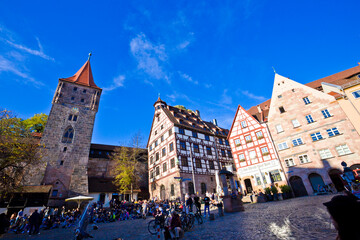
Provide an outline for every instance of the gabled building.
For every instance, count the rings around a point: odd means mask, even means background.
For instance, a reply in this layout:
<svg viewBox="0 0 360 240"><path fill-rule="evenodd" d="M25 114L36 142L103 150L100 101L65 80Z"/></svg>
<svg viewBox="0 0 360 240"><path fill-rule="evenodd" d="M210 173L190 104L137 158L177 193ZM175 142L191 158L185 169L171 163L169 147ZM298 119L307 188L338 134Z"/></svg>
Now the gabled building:
<svg viewBox="0 0 360 240"><path fill-rule="evenodd" d="M349 119L337 101L334 96L320 91L315 87L316 83L310 83L311 87L304 85L277 74L276 73L268 118L268 125L287 177L291 185L296 196L300 196L310 194L317 193L322 186L333 183L339 191L343 187L339 175L342 169L341 162L344 161L350 166L359 163L360 141L360 137L354 126Z"/></svg>
<svg viewBox="0 0 360 240"><path fill-rule="evenodd" d="M205 196L206 192L219 192L216 175L222 167L233 165L233 161L230 147L226 137L229 131L222 128L217 125L217 121L209 122L202 120L198 110L194 111L188 110L181 106L177 107L170 106L159 98L154 105L155 111L147 146L149 159L148 165L149 171L149 189L151 198L166 199L184 198L185 194L190 194L197 193L201 196Z"/></svg>
<svg viewBox="0 0 360 240"><path fill-rule="evenodd" d="M251 193L254 191L263 191L267 187L271 187L271 184L275 184L278 186L287 184L284 172L280 163L267 126L264 121L267 114L267 112L263 112L260 107L257 107L257 113L252 116L244 109L239 105L231 128L228 137L232 151L237 173L242 186L242 190L246 190L246 193Z"/></svg>

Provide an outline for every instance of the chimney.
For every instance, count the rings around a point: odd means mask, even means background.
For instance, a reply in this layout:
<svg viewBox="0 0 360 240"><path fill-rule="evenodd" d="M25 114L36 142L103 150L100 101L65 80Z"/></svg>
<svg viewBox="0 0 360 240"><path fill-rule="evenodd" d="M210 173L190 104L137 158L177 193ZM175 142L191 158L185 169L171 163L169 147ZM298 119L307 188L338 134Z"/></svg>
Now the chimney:
<svg viewBox="0 0 360 240"><path fill-rule="evenodd" d="M217 121L218 120L214 119L212 121L215 126L218 126Z"/></svg>
<svg viewBox="0 0 360 240"><path fill-rule="evenodd" d="M199 110L195 110L195 115L199 117L200 117L200 113Z"/></svg>

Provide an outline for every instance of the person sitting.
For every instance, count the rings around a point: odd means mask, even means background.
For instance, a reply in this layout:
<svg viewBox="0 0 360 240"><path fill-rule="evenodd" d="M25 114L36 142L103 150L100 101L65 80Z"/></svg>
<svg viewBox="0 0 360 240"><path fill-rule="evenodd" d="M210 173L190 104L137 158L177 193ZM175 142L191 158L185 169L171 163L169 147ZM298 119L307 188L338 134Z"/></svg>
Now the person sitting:
<svg viewBox="0 0 360 240"><path fill-rule="evenodd" d="M172 215L169 228L170 233L172 238L177 240L181 238L179 237L183 235L183 231L181 227L181 222L180 217L175 210L173 213L172 211Z"/></svg>

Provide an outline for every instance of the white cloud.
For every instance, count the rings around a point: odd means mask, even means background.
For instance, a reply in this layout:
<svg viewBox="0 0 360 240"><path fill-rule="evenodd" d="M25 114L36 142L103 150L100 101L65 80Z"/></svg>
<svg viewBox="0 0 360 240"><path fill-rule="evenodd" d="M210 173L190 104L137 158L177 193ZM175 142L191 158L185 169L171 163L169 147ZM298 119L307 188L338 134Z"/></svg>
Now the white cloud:
<svg viewBox="0 0 360 240"><path fill-rule="evenodd" d="M177 45L177 48L180 49L185 49L190 43L190 41L188 40L186 40L181 43Z"/></svg>
<svg viewBox="0 0 360 240"><path fill-rule="evenodd" d="M212 84L208 84L206 83L204 84L205 88L211 88L212 86Z"/></svg>
<svg viewBox="0 0 360 240"><path fill-rule="evenodd" d="M106 87L102 89L105 91L111 91L124 86L125 77L124 75L120 75L116 77L113 79L113 83L110 87Z"/></svg>
<svg viewBox="0 0 360 240"><path fill-rule="evenodd" d="M28 82L34 83L33 84L37 87L45 85L42 82L38 81L37 81L26 73L21 70L21 69L17 67L15 63L7 59L2 56L0 56L0 73L3 72L9 72L14 74L24 79Z"/></svg>
<svg viewBox="0 0 360 240"><path fill-rule="evenodd" d="M138 65L138 69L142 70L151 77L155 79L163 79L169 83L170 83L170 79L167 72L164 69L163 65L166 61L168 57L165 50L165 46L162 44L157 44L159 45L154 44L148 40L145 34L141 33L131 40L130 45L130 49L132 54L137 61Z"/></svg>
<svg viewBox="0 0 360 240"><path fill-rule="evenodd" d="M253 94L246 90L247 91L241 91L242 94L252 99L253 99L260 101L265 101L266 99L266 98L262 96L258 96Z"/></svg>
<svg viewBox="0 0 360 240"><path fill-rule="evenodd" d="M179 71L180 72L178 72L180 76L184 79L197 85L198 85L198 81L192 79L192 77L187 74L183 73Z"/></svg>
<svg viewBox="0 0 360 240"><path fill-rule="evenodd" d="M18 44L9 40L6 40L6 42L10 45L15 48L26 52L35 56L38 56L47 60L55 61L53 60L55 59L49 56L44 53L43 48L38 38L36 38L38 44L39 50L36 50L29 48L24 45Z"/></svg>
<svg viewBox="0 0 360 240"><path fill-rule="evenodd" d="M226 89L223 91L222 98L220 101L221 103L226 104L232 104L232 97L227 94L228 90L229 89Z"/></svg>

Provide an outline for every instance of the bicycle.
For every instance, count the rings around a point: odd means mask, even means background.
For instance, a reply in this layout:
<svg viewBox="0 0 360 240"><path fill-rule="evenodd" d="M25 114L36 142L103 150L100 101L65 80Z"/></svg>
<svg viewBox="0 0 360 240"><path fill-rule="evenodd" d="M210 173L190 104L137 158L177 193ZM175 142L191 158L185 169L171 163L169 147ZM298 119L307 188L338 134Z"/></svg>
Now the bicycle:
<svg viewBox="0 0 360 240"><path fill-rule="evenodd" d="M192 213L187 214L187 213L183 212L185 213L182 213L180 218L182 226L182 229L185 231L191 230L193 228L195 220L195 215Z"/></svg>
<svg viewBox="0 0 360 240"><path fill-rule="evenodd" d="M157 232L157 228L159 225L160 231L165 229L165 228L168 223L167 224L168 218L170 213L169 210L166 210L162 216L163 217L155 217L155 219L150 221L148 224L148 230L150 234L155 235L156 235L158 231Z"/></svg>
<svg viewBox="0 0 360 240"><path fill-rule="evenodd" d="M194 214L195 220L196 220L198 225L204 224L203 223L203 219L199 211L198 211Z"/></svg>

